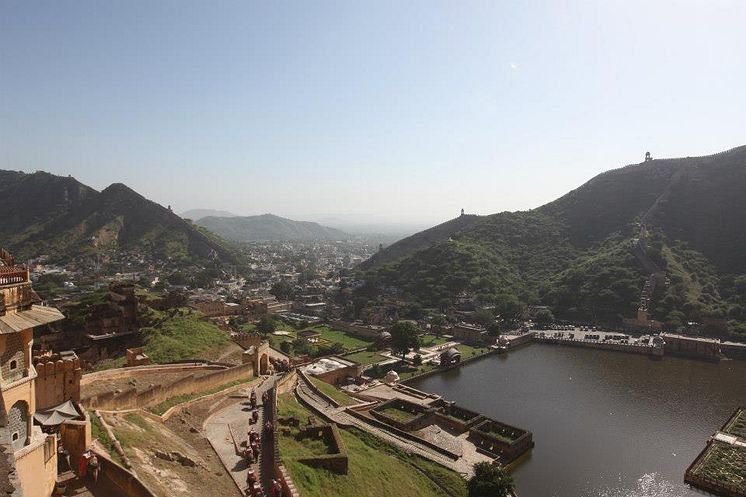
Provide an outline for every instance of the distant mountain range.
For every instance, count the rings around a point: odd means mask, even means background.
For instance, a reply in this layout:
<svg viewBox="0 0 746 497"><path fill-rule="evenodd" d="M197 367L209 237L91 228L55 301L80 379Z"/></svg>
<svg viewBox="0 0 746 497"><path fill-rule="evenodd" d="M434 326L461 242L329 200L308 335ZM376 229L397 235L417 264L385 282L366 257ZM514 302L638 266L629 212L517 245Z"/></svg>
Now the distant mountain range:
<svg viewBox="0 0 746 497"><path fill-rule="evenodd" d="M576 319L591 318L617 322L624 316L633 316L642 299L643 283L655 272L668 283L658 285L649 306L654 317L673 324L711 314L742 322L746 319L746 146L706 157L652 160L603 173L562 197L537 209L524 212L507 212L486 216L463 216L403 239L378 253L359 268L381 284L397 286L427 306L455 300L463 292L480 296L486 301L517 297L523 301L551 305L559 316Z"/></svg>
<svg viewBox="0 0 746 497"><path fill-rule="evenodd" d="M235 217L236 215L228 211L209 209L191 209L180 214L180 217L191 220L198 220L202 218L211 216L214 217Z"/></svg>
<svg viewBox="0 0 746 497"><path fill-rule="evenodd" d="M326 227L314 222L296 221L270 214L242 217L238 216L230 217L222 217L210 216L195 220L196 224L205 228L228 240L244 243L262 241L318 240L344 240L348 238L347 234L337 229Z"/></svg>
<svg viewBox="0 0 746 497"><path fill-rule="evenodd" d="M81 255L92 255L108 249L138 249L156 256L178 260L218 259L224 262L235 263L238 253L224 241L205 230L184 220L166 208L145 198L123 184L116 183L99 192L70 177L61 177L44 172L28 173L0 170L0 246L10 249L21 259L45 255L57 261Z"/></svg>

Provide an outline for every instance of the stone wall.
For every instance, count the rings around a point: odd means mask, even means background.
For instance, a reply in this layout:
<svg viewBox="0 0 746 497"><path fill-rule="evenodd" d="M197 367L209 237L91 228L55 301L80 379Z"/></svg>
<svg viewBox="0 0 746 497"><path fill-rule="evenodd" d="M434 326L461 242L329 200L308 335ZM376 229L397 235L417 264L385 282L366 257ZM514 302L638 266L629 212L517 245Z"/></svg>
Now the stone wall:
<svg viewBox="0 0 746 497"><path fill-rule="evenodd" d="M37 361L35 367L37 374L35 385L36 409L41 410L59 405L69 400L80 402L80 385L82 374L80 360L76 357L71 359L52 358L48 360Z"/></svg>
<svg viewBox="0 0 746 497"><path fill-rule="evenodd" d="M227 368L223 365L190 362L188 363L179 363L118 368L95 372L84 374L81 379L81 385L84 386L102 380L123 379L136 378L141 375L149 374L161 371L171 373L175 372L201 370L222 370Z"/></svg>
<svg viewBox="0 0 746 497"><path fill-rule="evenodd" d="M82 399L81 403L89 409L120 410L124 409L147 408L161 403L175 396L197 394L228 383L239 380L247 380L253 377L254 371L251 364L244 364L230 368L222 369L200 377L189 375L168 385L158 385L138 393L134 387L119 393L109 392Z"/></svg>
<svg viewBox="0 0 746 497"><path fill-rule="evenodd" d="M302 463L315 468L323 468L341 474L347 474L348 470L348 457L346 448L336 425L333 424L329 425L313 426L304 428L300 431L301 438L323 439L329 448L330 453L322 456L299 458L297 460Z"/></svg>
<svg viewBox="0 0 746 497"><path fill-rule="evenodd" d="M118 488L128 497L157 497L154 493L139 480L136 476L101 453L95 452L100 462L100 471L99 478L105 478Z"/></svg>
<svg viewBox="0 0 746 497"><path fill-rule="evenodd" d="M296 370L293 370L285 375L277 381L275 386L278 396L291 391L294 390L298 380L298 376Z"/></svg>
<svg viewBox="0 0 746 497"><path fill-rule="evenodd" d="M534 446L532 435L530 431L520 429L491 419L485 418L485 420L474 427L470 429L470 438L474 440L475 445L482 451L498 457L503 464L512 461Z"/></svg>
<svg viewBox="0 0 746 497"><path fill-rule="evenodd" d="M378 339L381 333L387 330L387 328L383 326L370 326L356 323L352 323L340 320L339 320L329 322L331 328L337 329L364 339L370 340L374 340Z"/></svg>
<svg viewBox="0 0 746 497"><path fill-rule="evenodd" d="M280 483L282 487L282 495L290 497L300 497L300 494L296 488L288 472L284 466L280 454L279 447L277 443L277 429L278 425L277 412L278 385L282 384L281 388L288 388L297 381L297 377L287 379L291 375L286 375L279 380L275 387L268 390L269 398L269 402L265 410L265 418L271 421L274 428L274 432L268 441L267 439L262 443L270 443L272 446L270 452L273 458L272 465L274 469L274 476Z"/></svg>
<svg viewBox="0 0 746 497"><path fill-rule="evenodd" d="M90 419L86 412L84 421L66 421L60 425L60 429L61 445L68 451L71 461L78 461L82 453L91 445L92 439Z"/></svg>

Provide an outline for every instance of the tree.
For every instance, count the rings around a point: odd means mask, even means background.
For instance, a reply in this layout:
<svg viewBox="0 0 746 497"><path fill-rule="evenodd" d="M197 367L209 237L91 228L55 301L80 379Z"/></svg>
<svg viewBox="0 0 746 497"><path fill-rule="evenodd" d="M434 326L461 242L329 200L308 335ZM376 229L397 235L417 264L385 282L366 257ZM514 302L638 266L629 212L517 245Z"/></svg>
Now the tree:
<svg viewBox="0 0 746 497"><path fill-rule="evenodd" d="M536 320L539 325L545 326L551 324L555 319L553 313L548 309L540 309L536 314Z"/></svg>
<svg viewBox="0 0 746 497"><path fill-rule="evenodd" d="M280 347L281 351L287 355L291 355L292 349L292 345L291 343L287 341L283 341L282 343L281 341Z"/></svg>
<svg viewBox="0 0 746 497"><path fill-rule="evenodd" d="M446 325L447 321L443 315L439 314L431 315L432 330L435 335L440 336L443 331L443 326Z"/></svg>
<svg viewBox="0 0 746 497"><path fill-rule="evenodd" d="M496 300L496 312L503 318L507 320L519 319L525 314L525 306L520 302L516 296L509 294L500 294Z"/></svg>
<svg viewBox="0 0 746 497"><path fill-rule="evenodd" d="M416 354L413 359L413 364L416 366L420 366L422 363L422 357L420 354Z"/></svg>
<svg viewBox="0 0 746 497"><path fill-rule="evenodd" d="M390 332L392 337L391 342L391 348L394 353L402 356L402 362L408 352L414 348L419 348L420 343L418 334L419 330L415 324L409 321L399 321L391 328Z"/></svg>
<svg viewBox="0 0 746 497"><path fill-rule="evenodd" d="M288 283L284 281L279 282L274 284L270 289L270 293L274 296L279 300L287 300L292 294L293 290L292 286Z"/></svg>
<svg viewBox="0 0 746 497"><path fill-rule="evenodd" d="M495 317L492 311L488 309L480 309L474 313L473 320L476 324L480 325L486 328L495 323Z"/></svg>
<svg viewBox="0 0 746 497"><path fill-rule="evenodd" d="M262 317L257 326L257 330L262 334L268 334L274 332L276 328L275 323L271 319L266 316Z"/></svg>
<svg viewBox="0 0 746 497"><path fill-rule="evenodd" d="M179 286L187 284L187 277L183 273L179 272L175 272L169 275L167 279L169 284Z"/></svg>
<svg viewBox="0 0 746 497"><path fill-rule="evenodd" d="M468 494L469 497L508 497L515 486L512 478L504 469L497 465L485 462L481 462L474 465L474 476L467 482Z"/></svg>

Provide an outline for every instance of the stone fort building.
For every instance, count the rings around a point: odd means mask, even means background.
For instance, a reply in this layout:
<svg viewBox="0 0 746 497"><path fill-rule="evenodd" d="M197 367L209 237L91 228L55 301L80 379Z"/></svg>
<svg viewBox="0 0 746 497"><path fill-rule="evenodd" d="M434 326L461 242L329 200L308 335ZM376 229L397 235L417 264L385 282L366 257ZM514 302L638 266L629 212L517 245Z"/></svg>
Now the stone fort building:
<svg viewBox="0 0 746 497"><path fill-rule="evenodd" d="M52 494L57 476L57 436L44 434L40 426L34 424L34 415L37 410L48 406L37 406L36 382L38 375L32 359L33 328L60 320L64 317L57 309L40 305L42 301L32 288L27 267L16 265L12 255L0 249L0 486L9 495L22 495L26 497L46 497ZM90 427L83 424L82 444L87 442L85 432L90 433ZM41 397L46 404L47 388ZM49 400L53 404L57 399Z"/></svg>

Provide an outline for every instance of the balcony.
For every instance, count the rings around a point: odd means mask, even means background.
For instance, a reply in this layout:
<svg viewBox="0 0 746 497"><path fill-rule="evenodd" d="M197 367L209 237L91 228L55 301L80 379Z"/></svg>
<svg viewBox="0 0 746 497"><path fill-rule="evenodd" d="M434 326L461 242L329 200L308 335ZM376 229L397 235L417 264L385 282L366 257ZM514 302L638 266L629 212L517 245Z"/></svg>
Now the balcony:
<svg viewBox="0 0 746 497"><path fill-rule="evenodd" d="M28 269L24 267L0 265L0 286L11 285L21 283L25 283L29 281L29 274Z"/></svg>

